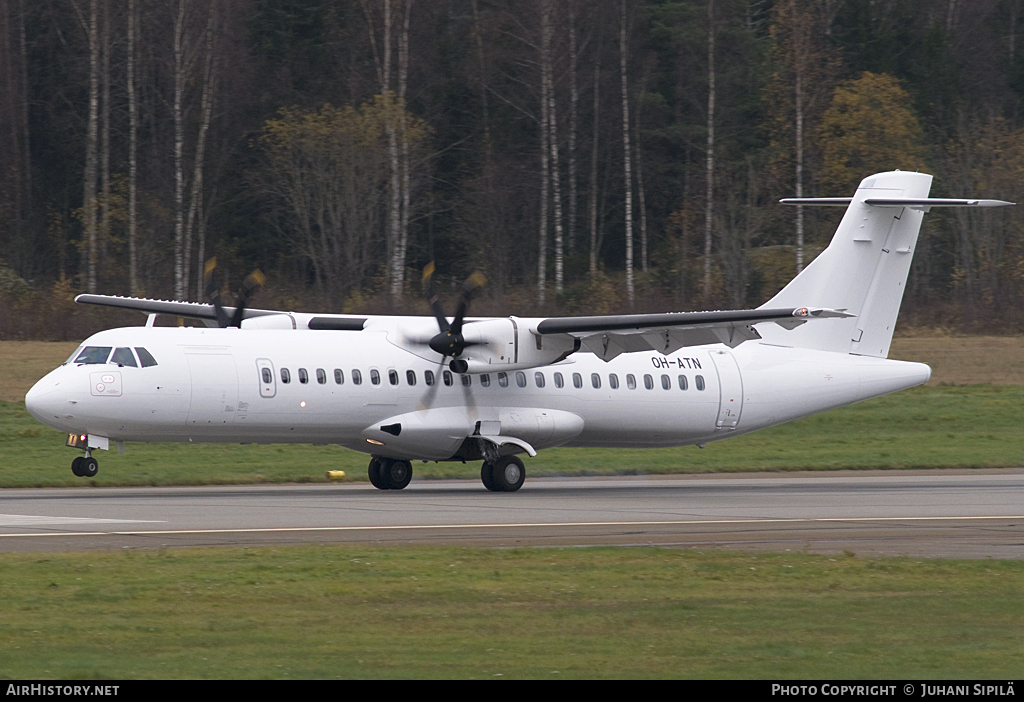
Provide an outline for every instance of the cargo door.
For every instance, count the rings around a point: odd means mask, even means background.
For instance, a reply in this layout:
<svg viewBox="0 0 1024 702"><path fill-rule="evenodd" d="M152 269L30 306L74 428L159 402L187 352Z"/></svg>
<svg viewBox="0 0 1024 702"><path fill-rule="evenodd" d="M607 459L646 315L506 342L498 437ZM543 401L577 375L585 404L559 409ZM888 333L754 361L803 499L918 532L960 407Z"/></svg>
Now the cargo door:
<svg viewBox="0 0 1024 702"><path fill-rule="evenodd" d="M720 404L716 428L730 430L737 427L741 414L743 398L741 374L737 363L732 353L727 350L715 350L710 353L716 369L719 381L720 395Z"/></svg>

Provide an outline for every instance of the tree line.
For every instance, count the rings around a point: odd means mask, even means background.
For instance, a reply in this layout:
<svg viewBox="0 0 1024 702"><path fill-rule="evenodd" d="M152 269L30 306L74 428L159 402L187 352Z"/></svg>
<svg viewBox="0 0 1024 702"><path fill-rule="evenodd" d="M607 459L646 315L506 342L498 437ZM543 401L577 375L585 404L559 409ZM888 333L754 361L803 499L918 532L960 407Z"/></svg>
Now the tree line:
<svg viewBox="0 0 1024 702"><path fill-rule="evenodd" d="M779 197L847 196L864 176L885 169L924 170L936 176L932 195L1024 200L1023 52L1016 39L1022 0L458 0L0 0L0 334L38 335L76 312L67 302L77 291L203 300L203 262L215 254L226 291L256 267L269 274L262 304L328 311L421 311L418 271L432 259L451 294L476 269L490 280L476 309L518 315L756 306L781 287L826 245L840 213L778 206ZM926 217L907 291L905 314L918 324L1014 330L1024 325L1024 250L1020 237L1024 213L1010 211L933 213Z"/></svg>

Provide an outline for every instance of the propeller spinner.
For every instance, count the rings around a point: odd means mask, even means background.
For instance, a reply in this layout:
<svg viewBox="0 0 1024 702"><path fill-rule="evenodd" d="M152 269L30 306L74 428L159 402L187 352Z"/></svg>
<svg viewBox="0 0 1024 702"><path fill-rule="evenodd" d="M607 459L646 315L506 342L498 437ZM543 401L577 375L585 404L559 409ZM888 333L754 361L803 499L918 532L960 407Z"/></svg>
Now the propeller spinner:
<svg viewBox="0 0 1024 702"><path fill-rule="evenodd" d="M471 275L464 285L454 320L449 324L442 307L433 281L434 263L432 262L423 269L423 288L425 296L438 323L439 332L426 343L430 348L443 357L452 357L451 370L458 373L464 373L467 368L466 361L458 359L466 348L478 342L467 342L462 333L464 320L469 304L475 292L487 282L485 278L479 271Z"/></svg>

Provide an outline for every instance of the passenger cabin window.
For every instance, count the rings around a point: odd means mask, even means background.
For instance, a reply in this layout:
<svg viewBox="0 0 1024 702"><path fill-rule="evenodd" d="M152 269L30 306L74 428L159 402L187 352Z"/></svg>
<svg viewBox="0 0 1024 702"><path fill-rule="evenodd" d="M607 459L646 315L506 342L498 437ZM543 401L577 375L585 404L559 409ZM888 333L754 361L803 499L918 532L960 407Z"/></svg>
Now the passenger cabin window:
<svg viewBox="0 0 1024 702"><path fill-rule="evenodd" d="M318 384L326 384L327 380L326 372L322 369L316 369L316 375Z"/></svg>
<svg viewBox="0 0 1024 702"><path fill-rule="evenodd" d="M111 353L113 347L105 347L87 346L79 353L74 362L77 364L102 364L106 362Z"/></svg>
<svg viewBox="0 0 1024 702"><path fill-rule="evenodd" d="M261 376L264 383L269 385L273 382L272 371L268 368L265 367L261 369Z"/></svg>
<svg viewBox="0 0 1024 702"><path fill-rule="evenodd" d="M379 385L381 381L380 375L379 371L375 369L370 369L370 378L371 384L375 385Z"/></svg>
<svg viewBox="0 0 1024 702"><path fill-rule="evenodd" d="M490 379L489 374L484 374L480 376L480 382L481 386L485 387L489 387L490 383Z"/></svg>
<svg viewBox="0 0 1024 702"><path fill-rule="evenodd" d="M453 385L453 377L451 372L446 369L443 373L443 381L444 385L449 387Z"/></svg>
<svg viewBox="0 0 1024 702"><path fill-rule="evenodd" d="M114 352L110 362L121 366L138 367L133 354L130 348L122 347L118 347Z"/></svg>
<svg viewBox="0 0 1024 702"><path fill-rule="evenodd" d="M351 373L352 382L356 385L361 385L362 379L361 371L354 369Z"/></svg>
<svg viewBox="0 0 1024 702"><path fill-rule="evenodd" d="M472 376L468 375L462 375L461 377L463 386L467 387L471 386L472 382Z"/></svg>
<svg viewBox="0 0 1024 702"><path fill-rule="evenodd" d="M591 377L592 385L593 389L599 389L601 386L601 379L600 374L596 373L592 373Z"/></svg>
<svg viewBox="0 0 1024 702"><path fill-rule="evenodd" d="M302 384L307 384L309 380L308 372L303 368L299 368L298 371L299 382Z"/></svg>
<svg viewBox="0 0 1024 702"><path fill-rule="evenodd" d="M417 382L416 373L412 370L408 370L406 373L407 384L410 386L415 386Z"/></svg>
<svg viewBox="0 0 1024 702"><path fill-rule="evenodd" d="M688 381L686 375L678 375L678 381L679 389L684 391L688 389Z"/></svg>
<svg viewBox="0 0 1024 702"><path fill-rule="evenodd" d="M575 388L579 389L583 387L583 382L581 374L577 373L573 373L573 384Z"/></svg>
<svg viewBox="0 0 1024 702"><path fill-rule="evenodd" d="M645 388L649 390L653 389L654 385L652 376L649 374L644 374L644 380Z"/></svg>
<svg viewBox="0 0 1024 702"><path fill-rule="evenodd" d="M388 372L389 381L390 385L395 386L399 385L399 375L397 371L391 368Z"/></svg>
<svg viewBox="0 0 1024 702"><path fill-rule="evenodd" d="M609 375L609 384L612 389L618 389L619 385L619 380L617 375L613 373Z"/></svg>
<svg viewBox="0 0 1024 702"><path fill-rule="evenodd" d="M635 390L637 386L636 380L634 374L627 374L626 379L627 384L627 388L631 390Z"/></svg>
<svg viewBox="0 0 1024 702"><path fill-rule="evenodd" d="M661 383L663 390L667 390L671 389L671 381L669 376L663 374L661 377Z"/></svg>
<svg viewBox="0 0 1024 702"><path fill-rule="evenodd" d="M281 368L280 370L281 380L283 384L289 384L291 379L290 372L287 368Z"/></svg>
<svg viewBox="0 0 1024 702"><path fill-rule="evenodd" d="M696 375L695 378L695 386L698 391L702 391L705 390L705 381L703 375Z"/></svg>
<svg viewBox="0 0 1024 702"><path fill-rule="evenodd" d="M535 383L538 388L542 388L545 387L545 378L543 372L535 372Z"/></svg>
<svg viewBox="0 0 1024 702"><path fill-rule="evenodd" d="M518 371L516 374L516 380L517 386L521 388L525 388L527 384L527 380L524 372Z"/></svg>
<svg viewBox="0 0 1024 702"><path fill-rule="evenodd" d="M158 365L154 357L143 347L135 347L135 350L138 355L142 368L150 367Z"/></svg>
<svg viewBox="0 0 1024 702"><path fill-rule="evenodd" d="M433 371L427 370L424 375L425 375L425 381L426 385L431 386L435 385L435 376Z"/></svg>
<svg viewBox="0 0 1024 702"><path fill-rule="evenodd" d="M554 383L556 388L560 388L564 387L564 380L562 375L559 371L554 374Z"/></svg>
<svg viewBox="0 0 1024 702"><path fill-rule="evenodd" d="M508 377L506 373L500 372L498 375L498 383L500 387L508 387Z"/></svg>
<svg viewBox="0 0 1024 702"><path fill-rule="evenodd" d="M334 369L334 375L335 383L340 385L344 384L344 372L340 369Z"/></svg>

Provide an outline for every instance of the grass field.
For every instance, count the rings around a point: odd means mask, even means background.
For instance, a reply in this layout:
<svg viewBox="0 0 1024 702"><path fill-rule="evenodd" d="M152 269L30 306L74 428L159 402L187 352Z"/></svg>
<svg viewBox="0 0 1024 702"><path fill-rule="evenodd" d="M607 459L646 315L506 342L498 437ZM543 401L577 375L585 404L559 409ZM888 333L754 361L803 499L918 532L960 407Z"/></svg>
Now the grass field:
<svg viewBox="0 0 1024 702"><path fill-rule="evenodd" d="M977 679L1018 677L1024 652L1023 563L781 555L718 554L647 548L497 549L309 546L274 549L226 548L93 554L7 554L0 556L4 614L0 620L0 675L16 678L532 678Z"/></svg>

